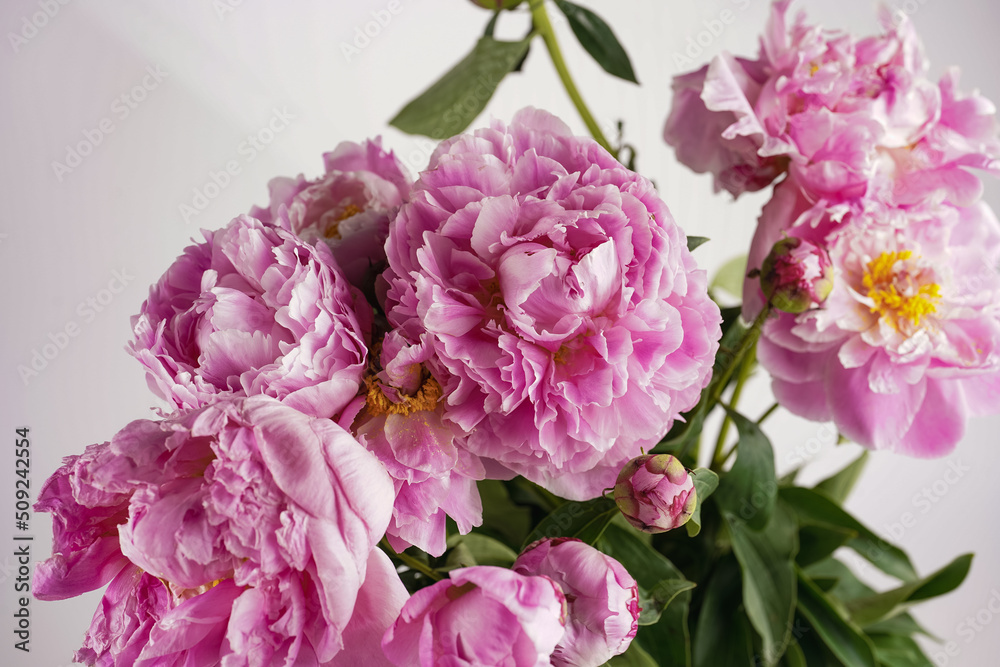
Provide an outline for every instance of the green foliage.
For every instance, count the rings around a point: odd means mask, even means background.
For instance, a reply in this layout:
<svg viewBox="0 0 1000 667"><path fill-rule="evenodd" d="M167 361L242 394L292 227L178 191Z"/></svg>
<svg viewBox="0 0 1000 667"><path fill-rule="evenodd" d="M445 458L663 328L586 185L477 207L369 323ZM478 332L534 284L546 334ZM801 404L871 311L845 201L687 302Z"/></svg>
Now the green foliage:
<svg viewBox="0 0 1000 667"><path fill-rule="evenodd" d="M467 56L423 93L409 103L391 120L390 124L407 133L427 136L433 139L446 139L462 132L483 110L503 78L517 67L529 51L530 39L510 42L497 40L490 36L483 36Z"/></svg>
<svg viewBox="0 0 1000 667"><path fill-rule="evenodd" d="M555 4L566 17L573 32L582 46L605 71L617 77L633 83L638 83L630 60L625 50L607 23L592 11L566 0L555 0Z"/></svg>

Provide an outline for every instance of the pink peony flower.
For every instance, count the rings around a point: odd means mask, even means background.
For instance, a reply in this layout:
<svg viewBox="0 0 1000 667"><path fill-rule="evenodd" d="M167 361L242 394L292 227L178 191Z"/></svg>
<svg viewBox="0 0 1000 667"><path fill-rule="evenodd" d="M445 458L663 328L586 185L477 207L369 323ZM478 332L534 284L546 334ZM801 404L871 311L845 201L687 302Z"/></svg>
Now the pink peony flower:
<svg viewBox="0 0 1000 667"><path fill-rule="evenodd" d="M403 667L443 667L465 665L472 667L541 667L551 665L550 657L564 632L566 601L558 584L544 576L526 576L500 567L476 566L450 571L450 578L418 591L406 602L395 624L386 632L382 645L385 654L393 664Z"/></svg>
<svg viewBox="0 0 1000 667"><path fill-rule="evenodd" d="M579 667L598 667L627 649L638 630L638 584L619 562L576 538L542 539L528 546L517 558L512 569L523 575L548 577L558 584L566 596L568 611L566 631L552 655L552 664Z"/></svg>
<svg viewBox="0 0 1000 667"><path fill-rule="evenodd" d="M737 59L724 52L703 69L675 78L675 100L665 130L665 140L677 149L678 158L697 172L712 171L717 185L735 194L765 187L786 165L813 201L822 200L832 205L876 193L889 204L911 204L945 198L958 205L970 205L979 193L979 180L965 169L972 167L1000 173L1000 144L996 139L992 104L977 95L967 98L957 92L957 74L951 71L937 86L927 78L927 66L917 34L905 16L896 21L887 9L881 15L884 34L861 40L806 24L804 15L789 21L790 0L775 1L757 60Z"/></svg>
<svg viewBox="0 0 1000 667"><path fill-rule="evenodd" d="M268 395L315 417L335 417L358 392L364 369L372 316L370 306L341 276L326 246L308 246L286 231L242 215L221 230L205 233L206 242L188 247L154 287L133 323L135 338L128 349L146 368L149 385L157 394L181 408L196 408L225 395Z"/></svg>
<svg viewBox="0 0 1000 667"><path fill-rule="evenodd" d="M614 487L614 499L626 520L637 529L649 533L658 533L678 528L689 520L696 506L697 498L693 481L679 460L670 454L640 456L630 461L621 469Z"/></svg>
<svg viewBox="0 0 1000 667"><path fill-rule="evenodd" d="M726 190L736 197L744 192L760 190L769 185L787 168L788 159L781 156L760 156L759 151L763 143L763 132L753 115L753 107L760 93L761 84L766 78L757 63L733 57L724 53L699 70L675 77L673 84L673 101L663 132L664 141L676 150L678 160L696 172L713 174L714 191ZM719 81L728 81L727 92L723 93ZM739 95L728 91L732 88L739 90Z"/></svg>
<svg viewBox="0 0 1000 667"><path fill-rule="evenodd" d="M38 566L35 577L36 596L55 600L99 587L106 576L93 576L83 585L81 572L109 569L106 549L94 548L108 539L111 520L118 520L117 577L106 593L80 653L95 664L178 665L256 664L267 665L326 662L372 651L407 596L386 556L373 550L389 521L393 485L381 464L352 437L330 420L311 418L266 396L225 400L157 422L141 420L128 425L109 443L89 447L83 456L69 458L43 489L36 509L54 511L54 557Z"/></svg>
<svg viewBox="0 0 1000 667"><path fill-rule="evenodd" d="M337 263L350 283L362 290L386 267L384 243L388 235L389 221L406 198L410 187L410 177L392 151L386 152L382 149L380 137L358 144L343 141L334 151L324 154L325 174L312 182L300 174L297 178L277 177L269 182L270 202L267 208L255 207L250 212L251 217L286 228L307 242L314 243L321 241L329 246Z"/></svg>
<svg viewBox="0 0 1000 667"><path fill-rule="evenodd" d="M464 445L475 455L494 460L565 497L575 499L594 497L611 484L621 464L662 437L678 414L694 405L707 382L720 333L718 307L708 299L704 272L697 270L683 234L647 180L625 168L592 140L573 137L566 126L547 113L528 108L518 113L509 127L497 121L490 128L443 142L396 218L387 243L388 316L409 344L426 344L434 354L423 363L443 389L444 417L468 433Z"/></svg>
<svg viewBox="0 0 1000 667"><path fill-rule="evenodd" d="M900 209L869 202L866 212L848 215L830 236L827 247L836 272L835 285L823 308L796 315L784 314L766 324L757 352L761 363L773 376L773 390L780 403L795 413L814 420L833 420L844 436L873 449L888 449L923 458L947 454L961 437L968 415L995 413L1000 403L1000 277L995 268L1000 257L1000 224L985 204L960 209L946 204Z"/></svg>
<svg viewBox="0 0 1000 667"><path fill-rule="evenodd" d="M355 422L355 431L359 440L382 461L395 482L396 494L392 517L387 532L387 540L397 552L413 545L437 557L446 551L446 516L453 518L460 533L465 534L482 523L482 505L475 482L485 478L485 470L480 460L459 445L462 433L455 425L442 419L443 406L439 400L442 388L421 366L430 354L427 345L407 347L396 331L385 335L380 351L383 370L366 377L368 390L363 410Z"/></svg>

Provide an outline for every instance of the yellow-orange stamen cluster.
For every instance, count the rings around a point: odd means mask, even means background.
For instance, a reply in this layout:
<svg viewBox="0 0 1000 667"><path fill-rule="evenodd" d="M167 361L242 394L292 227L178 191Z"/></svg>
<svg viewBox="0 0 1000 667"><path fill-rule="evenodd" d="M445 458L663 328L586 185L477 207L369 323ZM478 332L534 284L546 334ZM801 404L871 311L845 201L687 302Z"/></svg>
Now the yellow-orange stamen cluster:
<svg viewBox="0 0 1000 667"><path fill-rule="evenodd" d="M427 375L417 392L411 396L401 395L398 402L390 400L385 394L381 384L373 374L365 378L367 388L366 405L368 412L373 416L389 414L406 415L419 411L434 411L442 394L442 389L439 383L431 376Z"/></svg>
<svg viewBox="0 0 1000 667"><path fill-rule="evenodd" d="M868 263L862 282L872 303L869 310L887 318L898 331L902 323L907 322L914 327L919 326L924 317L936 312L937 304L941 297L941 287L936 283L915 284L912 274L897 269L898 263L908 261L912 256L912 250L884 252Z"/></svg>
<svg viewBox="0 0 1000 667"><path fill-rule="evenodd" d="M325 231L324 236L327 238L340 239L341 237L339 230L339 223L364 211L359 207L353 203L347 205L341 213L336 217L335 222L337 224L331 224Z"/></svg>

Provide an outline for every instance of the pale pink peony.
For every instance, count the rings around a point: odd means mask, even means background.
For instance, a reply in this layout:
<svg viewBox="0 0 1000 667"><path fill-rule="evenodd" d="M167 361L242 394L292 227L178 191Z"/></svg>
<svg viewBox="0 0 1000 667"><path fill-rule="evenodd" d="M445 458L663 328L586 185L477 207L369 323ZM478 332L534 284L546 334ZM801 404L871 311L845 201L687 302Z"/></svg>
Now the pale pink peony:
<svg viewBox="0 0 1000 667"><path fill-rule="evenodd" d="M908 204L946 199L958 205L971 205L982 186L968 168L981 168L1000 174L1000 144L996 141L993 105L977 95L966 97L957 91L957 73L949 72L938 85L929 80L922 47L908 19L882 11L883 35L861 39L806 24L804 15L789 21L790 0L775 1L757 60L744 60L722 53L703 69L675 78L675 100L665 130L665 140L677 149L678 158L694 170L713 172L717 188L724 187L735 195L766 186L785 163L812 200L836 204L876 193L889 204Z"/></svg>
<svg viewBox="0 0 1000 667"><path fill-rule="evenodd" d="M252 217L287 228L310 244L320 241L329 246L338 265L351 284L363 290L386 267L384 243L388 235L389 221L408 194L411 180L405 168L391 151L384 152L380 137L362 143L342 142L334 151L324 154L325 174L316 180L307 180L302 174L296 178L278 177L269 181L270 201L267 208L255 207L249 212Z"/></svg>
<svg viewBox="0 0 1000 667"><path fill-rule="evenodd" d="M697 270L683 234L647 179L627 170L593 140L573 137L563 123L545 112L526 108L507 126L497 121L489 128L443 142L396 218L386 246L389 259L387 308L390 321L408 342L427 344L434 353L424 364L443 389L444 417L468 433L464 444L473 454L495 461L565 497L575 499L592 498L611 485L621 464L661 438L679 413L692 407L707 383L720 332L718 307L708 299L704 272Z"/></svg>
<svg viewBox="0 0 1000 667"><path fill-rule="evenodd" d="M691 518L697 503L697 496L693 480L679 459L670 454L640 456L628 462L621 470L614 487L614 498L625 519L636 529L649 533L660 533L680 527Z"/></svg>
<svg viewBox="0 0 1000 667"><path fill-rule="evenodd" d="M1000 224L985 203L963 208L943 204L901 209L868 202L865 212L847 215L829 236L827 248L836 271L835 285L823 308L796 315L783 314L765 325L757 353L761 363L773 376L773 390L780 403L795 413L814 420L833 420L843 435L869 448L888 449L919 457L946 455L961 437L967 416L997 412L1000 394L1000 281L996 268L1000 255ZM781 218L782 205L766 211L758 233L771 227L766 218L771 215ZM799 226L806 233L814 228Z"/></svg>
<svg viewBox="0 0 1000 667"><path fill-rule="evenodd" d="M636 581L619 562L578 539L565 537L539 540L530 545L519 555L511 569L525 575L549 577L559 585L567 599L568 615L565 633L552 654L553 666L597 667L627 650L638 629L638 590Z"/></svg>
<svg viewBox="0 0 1000 667"><path fill-rule="evenodd" d="M109 443L92 446L81 456L71 458L44 486L36 508L54 512L54 556L37 567L34 590L40 599L60 599L99 587L106 577L91 576L84 585L82 572L111 570L105 550L111 521L118 520L117 572L95 617L80 654L93 664L138 665L270 665L345 661L374 651L407 595L385 555L373 550L389 521L393 485L381 464L348 433L329 420L311 418L266 396L225 400L157 422L141 420L128 425Z"/></svg>
<svg viewBox="0 0 1000 667"><path fill-rule="evenodd" d="M365 363L372 316L370 305L343 279L326 245L310 246L283 229L240 215L221 231L205 232L206 242L188 247L150 291L150 295L133 321L135 339L128 349L145 366L149 385L156 393L180 408L197 408L224 395L269 395L314 417L336 417L359 390Z"/></svg>
<svg viewBox="0 0 1000 667"><path fill-rule="evenodd" d="M395 331L384 336L380 351L381 371L371 373L366 377L367 391L364 408L356 419L354 429L359 440L383 462L395 482L396 496L386 538L397 552L413 545L436 557L442 555L446 549L446 517L452 517L460 533L465 534L482 523L482 506L475 480L485 479L485 468L478 458L460 446L462 431L442 417L441 387L421 365L431 355L427 345L407 346Z"/></svg>
<svg viewBox="0 0 1000 667"><path fill-rule="evenodd" d="M565 597L559 586L547 577L522 575L504 568L484 566L475 566L450 571L450 578L418 591L405 603L397 621L386 633L382 645L385 654L393 664L402 667L545 667L553 664L550 658L564 632L566 607Z"/></svg>

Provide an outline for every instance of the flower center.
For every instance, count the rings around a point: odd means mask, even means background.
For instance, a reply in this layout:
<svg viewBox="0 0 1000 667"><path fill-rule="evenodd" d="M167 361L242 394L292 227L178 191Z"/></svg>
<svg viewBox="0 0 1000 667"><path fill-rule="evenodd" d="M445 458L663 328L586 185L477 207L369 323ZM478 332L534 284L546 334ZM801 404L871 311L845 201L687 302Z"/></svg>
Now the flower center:
<svg viewBox="0 0 1000 667"><path fill-rule="evenodd" d="M884 252L868 263L863 278L863 284L872 303L870 311L886 318L898 332L906 324L912 327L918 327L924 317L936 312L937 304L941 297L941 288L937 283L926 280L925 272L916 264L916 258L912 259L912 250Z"/></svg>
<svg viewBox="0 0 1000 667"><path fill-rule="evenodd" d="M411 395L398 394L398 400L391 400L385 393L381 384L374 375L370 375L365 378L367 389L366 406L371 416L377 416L385 414L408 415L414 412L435 410L442 393L442 389L440 385L433 377L428 374L415 394Z"/></svg>
<svg viewBox="0 0 1000 667"><path fill-rule="evenodd" d="M341 235L339 231L339 223L362 212L364 210L352 203L347 205L339 215L334 219L334 223L329 225L326 229L324 235L327 238L341 239Z"/></svg>

